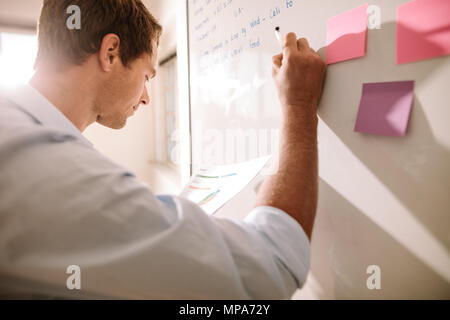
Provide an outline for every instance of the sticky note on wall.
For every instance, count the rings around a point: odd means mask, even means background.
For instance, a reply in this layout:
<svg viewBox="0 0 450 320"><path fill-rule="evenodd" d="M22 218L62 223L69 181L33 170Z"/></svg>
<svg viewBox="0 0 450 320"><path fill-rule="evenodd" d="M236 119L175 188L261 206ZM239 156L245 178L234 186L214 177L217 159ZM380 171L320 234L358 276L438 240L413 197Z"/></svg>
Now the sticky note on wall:
<svg viewBox="0 0 450 320"><path fill-rule="evenodd" d="M397 12L397 63L401 64L435 57L450 54L450 0L415 0L399 6Z"/></svg>
<svg viewBox="0 0 450 320"><path fill-rule="evenodd" d="M366 52L367 22L368 17L367 14L368 3L361 6L338 15L329 19L327 25L326 56L326 63L331 64L364 56Z"/></svg>
<svg viewBox="0 0 450 320"><path fill-rule="evenodd" d="M406 132L414 96L414 81L399 81L395 82L369 83L363 84L363 91L354 131L369 134L374 134L392 136L404 136Z"/></svg>

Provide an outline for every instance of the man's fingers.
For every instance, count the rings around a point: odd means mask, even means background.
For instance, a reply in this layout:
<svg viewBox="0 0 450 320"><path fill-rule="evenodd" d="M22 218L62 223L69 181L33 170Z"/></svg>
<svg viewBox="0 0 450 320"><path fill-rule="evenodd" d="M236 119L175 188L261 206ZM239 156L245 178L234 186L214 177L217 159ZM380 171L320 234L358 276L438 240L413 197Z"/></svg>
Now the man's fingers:
<svg viewBox="0 0 450 320"><path fill-rule="evenodd" d="M291 32L287 34L286 34L284 43L283 50L284 53L293 52L297 51L297 38L295 33Z"/></svg>
<svg viewBox="0 0 450 320"><path fill-rule="evenodd" d="M305 38L301 38L297 40L297 48L300 52L301 51L309 50L310 48L308 40Z"/></svg>
<svg viewBox="0 0 450 320"><path fill-rule="evenodd" d="M280 68L282 64L283 54L281 53L272 57L273 66L277 68L278 69Z"/></svg>

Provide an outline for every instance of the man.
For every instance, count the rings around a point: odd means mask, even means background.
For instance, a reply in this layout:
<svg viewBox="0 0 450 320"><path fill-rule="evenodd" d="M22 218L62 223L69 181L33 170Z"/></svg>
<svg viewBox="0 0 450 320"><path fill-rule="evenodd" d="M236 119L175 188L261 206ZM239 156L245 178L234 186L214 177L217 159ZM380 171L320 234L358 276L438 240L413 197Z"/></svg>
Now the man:
<svg viewBox="0 0 450 320"><path fill-rule="evenodd" d="M145 83L156 75L157 49L161 28L140 0L44 0L38 34L39 48L35 66L36 72L28 85L6 94L0 101L0 292L7 297L108 298L287 299L304 283L309 267L309 245L317 202L317 119L316 110L322 89L325 65L304 39L298 39L291 33L286 36L283 52L273 58L273 75L282 107L283 119L279 171L267 179L259 192L254 210L242 221L208 216L193 202L174 196L154 196L146 184L140 182L130 173L98 153L80 133L94 121L115 129L122 128L140 104L149 104L149 98ZM66 7L76 4L81 8L81 30L69 30L66 26Z"/></svg>

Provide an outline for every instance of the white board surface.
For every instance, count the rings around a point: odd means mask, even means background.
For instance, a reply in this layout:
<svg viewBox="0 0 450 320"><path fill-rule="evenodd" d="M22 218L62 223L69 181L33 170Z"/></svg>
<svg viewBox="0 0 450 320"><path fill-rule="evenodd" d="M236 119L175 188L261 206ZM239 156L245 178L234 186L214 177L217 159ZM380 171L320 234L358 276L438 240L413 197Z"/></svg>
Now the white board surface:
<svg viewBox="0 0 450 320"><path fill-rule="evenodd" d="M406 0L376 0L368 3L381 9L382 28L367 31L367 56L329 66L323 96L319 108L319 204L312 242L312 268L306 284L295 298L450 298L450 126L450 57L446 56L402 65L396 65L396 9ZM282 32L292 31L308 39L311 45L324 59L327 19L365 3L359 0L188 0L191 107L192 153L194 166L206 161L230 162L235 151L230 142L233 134L246 134L248 141L256 140L259 146L256 151L246 145L247 159L269 153L281 119L279 104L271 78L271 57L281 51L274 34L274 27L280 25ZM406 137L400 138L360 134L353 131L363 83L415 79L415 98ZM255 192L253 183L217 214L222 216L243 217L252 208ZM365 282L369 276L366 272L369 265L378 265L381 271L381 290L369 290Z"/></svg>

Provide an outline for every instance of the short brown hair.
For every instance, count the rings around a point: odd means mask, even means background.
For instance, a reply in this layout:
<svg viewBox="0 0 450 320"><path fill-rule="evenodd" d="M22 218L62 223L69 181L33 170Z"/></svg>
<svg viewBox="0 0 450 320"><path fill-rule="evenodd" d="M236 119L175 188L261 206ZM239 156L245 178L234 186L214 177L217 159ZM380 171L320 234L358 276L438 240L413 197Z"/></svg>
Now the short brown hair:
<svg viewBox="0 0 450 320"><path fill-rule="evenodd" d="M158 44L162 30L161 26L144 5L141 0L44 0L38 24L38 51L36 61L36 66L43 59L53 62L66 62L78 65L82 64L88 56L99 51L104 36L110 33L116 34L120 39L120 58L125 66L144 53L153 54L152 39ZM81 28L70 30L65 23L70 16L67 12L67 8L72 5L76 5L80 8L81 22Z"/></svg>

